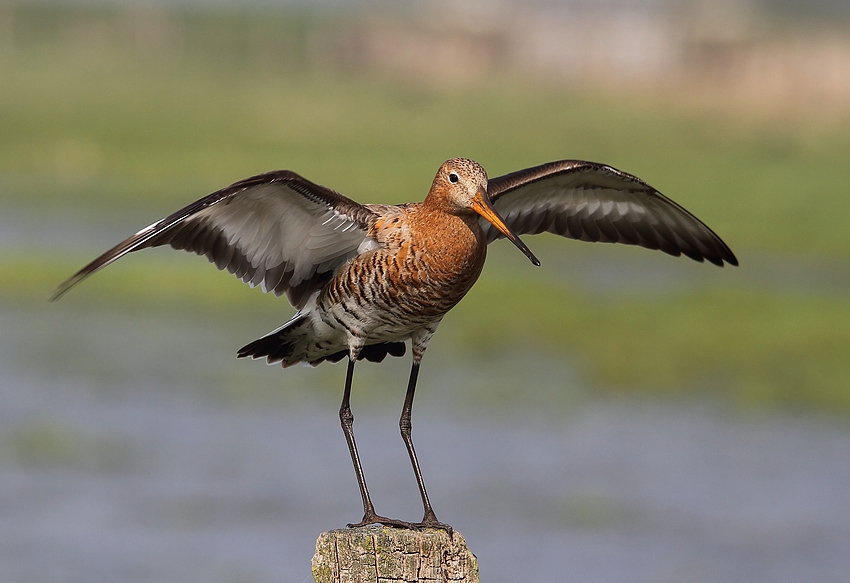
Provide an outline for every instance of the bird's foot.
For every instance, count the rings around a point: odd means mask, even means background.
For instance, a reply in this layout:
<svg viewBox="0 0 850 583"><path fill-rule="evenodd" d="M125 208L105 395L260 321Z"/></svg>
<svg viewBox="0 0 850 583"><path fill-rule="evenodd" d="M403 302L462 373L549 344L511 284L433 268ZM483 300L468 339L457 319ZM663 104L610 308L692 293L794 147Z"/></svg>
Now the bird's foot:
<svg viewBox="0 0 850 583"><path fill-rule="evenodd" d="M396 528L412 530L421 530L427 528L432 528L444 530L448 535L450 539L453 537L453 530L452 526L438 521L433 513L426 514L421 522L415 523L384 517L373 513L367 513L359 523L351 523L347 524L347 528L356 528L373 524L380 524Z"/></svg>
<svg viewBox="0 0 850 583"><path fill-rule="evenodd" d="M453 528L449 525L438 521L433 511L427 512L426 513L421 522L412 524L413 526L419 529L430 528L441 529L447 532L450 539L453 539Z"/></svg>
<svg viewBox="0 0 850 583"><path fill-rule="evenodd" d="M374 513L366 513L363 518L359 523L351 523L347 524L347 528L356 528L373 524L381 524L392 527L413 530L417 530L420 528L416 524L400 520L387 518L376 514Z"/></svg>

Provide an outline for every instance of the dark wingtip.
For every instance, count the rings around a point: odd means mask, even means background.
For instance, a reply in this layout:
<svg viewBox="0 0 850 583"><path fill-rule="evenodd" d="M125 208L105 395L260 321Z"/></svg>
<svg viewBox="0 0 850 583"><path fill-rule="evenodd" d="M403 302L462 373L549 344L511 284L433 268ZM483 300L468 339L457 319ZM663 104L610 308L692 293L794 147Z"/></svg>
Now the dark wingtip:
<svg viewBox="0 0 850 583"><path fill-rule="evenodd" d="M60 284L52 293L49 297L48 301L53 302L57 301L67 293L72 288L86 277L82 272L78 272Z"/></svg>
<svg viewBox="0 0 850 583"><path fill-rule="evenodd" d="M715 257L706 257L710 262L718 266L723 267L725 262L731 266L738 266L739 264L737 257L734 254L729 247L718 238L722 246L719 255Z"/></svg>
<svg viewBox="0 0 850 583"><path fill-rule="evenodd" d="M732 252L727 249L721 255L705 255L694 259L700 262L707 261L712 264L719 267L723 267L727 264L731 266L738 266L738 260Z"/></svg>
<svg viewBox="0 0 850 583"><path fill-rule="evenodd" d="M52 292L48 299L49 302L54 302L59 300L67 291L67 289L64 289L60 286Z"/></svg>
<svg viewBox="0 0 850 583"><path fill-rule="evenodd" d="M263 337L244 346L237 351L237 358L250 358L257 359L269 356L275 345L274 342L269 340L269 337Z"/></svg>

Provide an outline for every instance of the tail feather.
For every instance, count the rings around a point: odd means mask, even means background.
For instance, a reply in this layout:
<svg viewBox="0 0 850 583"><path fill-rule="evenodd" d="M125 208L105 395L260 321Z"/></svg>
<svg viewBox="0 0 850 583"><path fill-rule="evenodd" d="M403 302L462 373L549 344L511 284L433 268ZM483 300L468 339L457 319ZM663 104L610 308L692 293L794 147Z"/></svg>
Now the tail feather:
<svg viewBox="0 0 850 583"><path fill-rule="evenodd" d="M238 352L238 358L250 357L256 359L265 357L269 364L281 363L284 368L302 362L315 366L325 361L338 362L349 355L348 347L343 348L338 343L319 340L315 336L311 319L306 313L292 319L282 327L240 348ZM358 360L366 359L372 362L382 362L388 355L398 357L405 355L406 349L404 342L385 342L364 346L358 356Z"/></svg>
<svg viewBox="0 0 850 583"><path fill-rule="evenodd" d="M285 367L304 361L306 354L306 348L312 327L306 314L292 319L282 327L240 348L237 354L239 358L250 357L256 359L265 357L270 365L279 362Z"/></svg>
<svg viewBox="0 0 850 583"><path fill-rule="evenodd" d="M406 346L404 342L390 342L367 345L365 345L358 356L358 360L365 360L378 363L383 361L387 356L400 357L406 353ZM349 355L348 350L343 350L328 356L323 359L332 362L337 362Z"/></svg>

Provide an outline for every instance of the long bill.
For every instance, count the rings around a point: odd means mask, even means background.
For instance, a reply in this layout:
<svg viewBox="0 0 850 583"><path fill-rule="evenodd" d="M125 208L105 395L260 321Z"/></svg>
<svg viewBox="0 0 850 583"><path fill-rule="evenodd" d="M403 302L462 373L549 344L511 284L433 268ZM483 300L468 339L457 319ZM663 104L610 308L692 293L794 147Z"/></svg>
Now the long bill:
<svg viewBox="0 0 850 583"><path fill-rule="evenodd" d="M472 207L474 211L483 217L495 227L519 249L528 257L535 266L540 266L540 262L514 231L507 225L495 209L490 202L486 192L480 189L476 194L472 201Z"/></svg>

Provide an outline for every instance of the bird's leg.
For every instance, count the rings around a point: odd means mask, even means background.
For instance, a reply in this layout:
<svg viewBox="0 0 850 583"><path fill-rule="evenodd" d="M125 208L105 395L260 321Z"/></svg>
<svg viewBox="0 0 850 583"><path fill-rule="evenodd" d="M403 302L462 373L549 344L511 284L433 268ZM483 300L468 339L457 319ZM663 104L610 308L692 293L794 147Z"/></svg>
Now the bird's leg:
<svg viewBox="0 0 850 583"><path fill-rule="evenodd" d="M350 396L354 367L356 360L350 359L348 365L343 398L339 413L342 429L346 439L356 475L364 507L364 518L374 514L374 507L369 494L356 445L353 430L353 425L354 417L350 408Z"/></svg>
<svg viewBox="0 0 850 583"><path fill-rule="evenodd" d="M363 503L364 511L363 519L358 524L348 524L347 527L357 527L377 523L404 528L416 528L411 523L387 518L377 515L374 509L366 483L355 441L353 429L354 417L350 408L350 394L356 357L349 359L343 398L339 413L342 429L345 435L358 483Z"/></svg>
<svg viewBox="0 0 850 583"><path fill-rule="evenodd" d="M438 521L431 505L422 476L411 435L412 425L411 419L412 407L420 363L414 358L404 403L399 423L400 431L408 452L420 492L424 509L424 516L421 522L414 525L418 527L425 527L440 528L446 530L451 538L452 534L452 526Z"/></svg>

